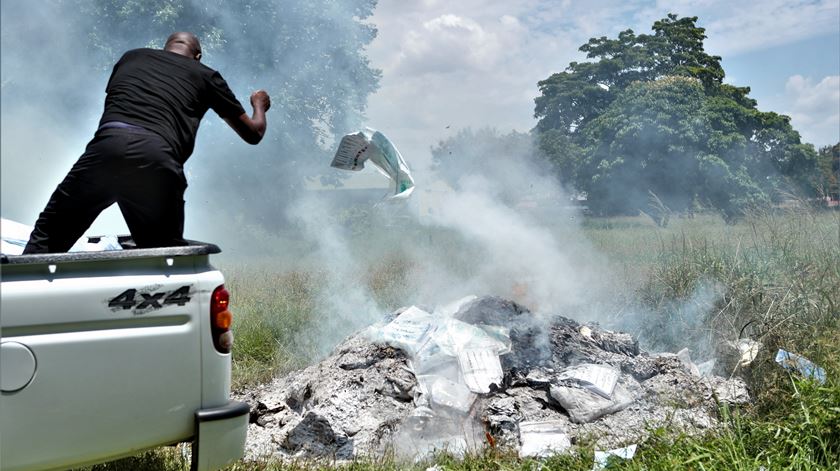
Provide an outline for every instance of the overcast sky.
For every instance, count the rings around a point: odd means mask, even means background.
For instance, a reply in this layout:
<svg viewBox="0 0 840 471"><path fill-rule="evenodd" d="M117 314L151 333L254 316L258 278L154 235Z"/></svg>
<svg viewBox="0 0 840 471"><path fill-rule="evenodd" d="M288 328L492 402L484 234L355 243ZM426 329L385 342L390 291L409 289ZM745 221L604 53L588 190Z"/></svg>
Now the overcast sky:
<svg viewBox="0 0 840 471"><path fill-rule="evenodd" d="M652 23L672 12L682 16L699 16L699 25L707 29L706 52L722 57L728 83L752 87L751 96L758 100L759 109L788 114L805 141L820 146L840 142L840 0L773 0L751 1L714 0L674 1L629 0L458 0L380 0L373 20L380 32L368 51L373 64L384 71L380 90L369 100L369 125L386 133L414 166L422 166L430 160L429 147L465 127L493 126L501 131L526 131L534 127L533 102L538 93L536 82L564 69L570 61L586 59L577 49L591 37L602 36L615 37L618 32L631 27L636 33L649 33Z"/></svg>

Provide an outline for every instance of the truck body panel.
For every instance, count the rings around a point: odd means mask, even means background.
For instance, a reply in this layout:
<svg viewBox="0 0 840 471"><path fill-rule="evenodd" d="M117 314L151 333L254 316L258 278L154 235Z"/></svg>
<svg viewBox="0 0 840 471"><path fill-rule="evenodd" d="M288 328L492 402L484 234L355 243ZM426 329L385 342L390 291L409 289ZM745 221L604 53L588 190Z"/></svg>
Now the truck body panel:
<svg viewBox="0 0 840 471"><path fill-rule="evenodd" d="M229 406L230 356L214 349L210 327L211 292L223 283L223 275L210 265L208 255L219 249L205 244L186 248L124 250L116 253L66 254L2 257L0 301L0 340L5 357L14 358L16 367L2 369L3 387L0 406L0 466L3 470L63 468L104 461L162 445L192 440L197 436L199 412ZM226 437L234 445L218 446L224 456L196 460L216 467L242 455L248 413L243 428L241 416L227 420ZM30 380L20 389L11 388L27 378L26 349L35 360ZM215 428L225 428L225 420L220 420Z"/></svg>

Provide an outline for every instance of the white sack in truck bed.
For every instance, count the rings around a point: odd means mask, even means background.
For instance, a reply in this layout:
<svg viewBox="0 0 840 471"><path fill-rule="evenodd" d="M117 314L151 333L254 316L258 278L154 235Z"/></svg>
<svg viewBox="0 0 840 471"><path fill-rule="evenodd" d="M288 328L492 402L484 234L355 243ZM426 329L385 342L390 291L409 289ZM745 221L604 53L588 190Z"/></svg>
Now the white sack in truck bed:
<svg viewBox="0 0 840 471"><path fill-rule="evenodd" d="M342 139L330 166L345 170L358 171L364 168L364 163L369 160L382 174L391 179L394 185L394 193L389 199L402 199L410 196L414 188L414 182L407 164L395 146L381 132L368 128L362 131L345 135Z"/></svg>
<svg viewBox="0 0 840 471"><path fill-rule="evenodd" d="M21 255L29 239L31 232L35 228L9 219L3 218L0 221L0 253L8 255ZM70 252L121 250L122 248L116 236L106 236L90 238L87 236L83 236L70 248Z"/></svg>

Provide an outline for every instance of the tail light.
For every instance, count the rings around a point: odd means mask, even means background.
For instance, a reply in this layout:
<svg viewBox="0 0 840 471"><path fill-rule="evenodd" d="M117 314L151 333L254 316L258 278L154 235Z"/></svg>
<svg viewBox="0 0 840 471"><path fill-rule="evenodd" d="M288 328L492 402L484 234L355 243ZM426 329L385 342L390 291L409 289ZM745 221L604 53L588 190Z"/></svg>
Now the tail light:
<svg viewBox="0 0 840 471"><path fill-rule="evenodd" d="M224 285L220 285L213 291L210 306L211 333L215 349L222 354L230 353L233 342L233 335L230 329L232 322L233 315L229 310L229 292L225 289Z"/></svg>

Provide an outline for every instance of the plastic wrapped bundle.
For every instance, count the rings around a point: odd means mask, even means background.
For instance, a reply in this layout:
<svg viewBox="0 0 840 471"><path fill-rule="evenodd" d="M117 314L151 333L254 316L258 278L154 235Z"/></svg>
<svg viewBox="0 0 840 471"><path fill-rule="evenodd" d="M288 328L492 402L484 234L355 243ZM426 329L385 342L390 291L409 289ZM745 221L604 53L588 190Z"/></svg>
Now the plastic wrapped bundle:
<svg viewBox="0 0 840 471"><path fill-rule="evenodd" d="M414 182L407 164L397 149L383 133L370 128L361 131L346 135L342 139L330 166L344 170L357 171L363 169L365 161L370 161L379 171L393 182L394 194L388 198L393 199L402 199L410 196L414 188Z"/></svg>

